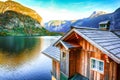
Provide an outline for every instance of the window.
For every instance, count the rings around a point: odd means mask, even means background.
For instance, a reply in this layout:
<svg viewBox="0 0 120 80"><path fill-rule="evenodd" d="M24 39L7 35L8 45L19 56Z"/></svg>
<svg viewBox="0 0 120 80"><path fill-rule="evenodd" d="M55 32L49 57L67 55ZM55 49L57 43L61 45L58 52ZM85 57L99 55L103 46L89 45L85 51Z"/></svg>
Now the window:
<svg viewBox="0 0 120 80"><path fill-rule="evenodd" d="M91 62L91 68L95 69L96 67L96 60L92 59Z"/></svg>
<svg viewBox="0 0 120 80"><path fill-rule="evenodd" d="M91 58L91 69L99 72L102 73L104 72L104 61L93 58Z"/></svg>
<svg viewBox="0 0 120 80"><path fill-rule="evenodd" d="M62 58L63 56L64 60L66 56L66 53L63 52Z"/></svg>
<svg viewBox="0 0 120 80"><path fill-rule="evenodd" d="M104 70L104 67L103 62L99 61L98 60L99 66L98 67L99 69L97 70L102 71Z"/></svg>

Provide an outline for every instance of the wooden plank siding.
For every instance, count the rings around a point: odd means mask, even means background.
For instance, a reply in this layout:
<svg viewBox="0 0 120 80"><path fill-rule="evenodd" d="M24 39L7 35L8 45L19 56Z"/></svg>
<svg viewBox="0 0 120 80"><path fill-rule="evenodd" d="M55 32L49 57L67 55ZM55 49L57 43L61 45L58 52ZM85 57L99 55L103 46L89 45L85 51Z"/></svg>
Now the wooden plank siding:
<svg viewBox="0 0 120 80"><path fill-rule="evenodd" d="M58 80L60 79L60 66L59 62L58 62L54 60L52 60L52 64L53 68L52 66L53 70L52 68L53 76Z"/></svg>
<svg viewBox="0 0 120 80"><path fill-rule="evenodd" d="M117 80L120 80L120 63L117 67Z"/></svg>
<svg viewBox="0 0 120 80"><path fill-rule="evenodd" d="M91 80L116 80L117 78L117 66L118 64L116 63L111 59L109 57L103 53L98 49L94 46L90 44L90 43L83 39L80 41L80 45L82 46L82 50L80 52L79 58L80 56L78 63L79 61L80 66L79 64L80 67L78 68L80 68L79 73L87 77ZM105 61L104 62L104 73L100 73L96 71L90 69L90 58L95 58L101 60ZM106 61L105 56L107 56L109 59L110 60L109 63Z"/></svg>
<svg viewBox="0 0 120 80"><path fill-rule="evenodd" d="M67 50L64 48L65 47L61 45L60 50L61 48L61 56L60 54L61 58L60 61L61 59L60 64L60 71L63 72L66 77L70 76L69 75L69 50ZM65 53L65 58L63 58L63 53Z"/></svg>

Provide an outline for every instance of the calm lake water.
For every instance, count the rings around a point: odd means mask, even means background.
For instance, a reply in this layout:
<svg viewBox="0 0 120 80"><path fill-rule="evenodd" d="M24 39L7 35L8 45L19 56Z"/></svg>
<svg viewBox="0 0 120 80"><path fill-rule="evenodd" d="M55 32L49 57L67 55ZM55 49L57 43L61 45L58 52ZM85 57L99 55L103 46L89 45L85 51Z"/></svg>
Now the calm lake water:
<svg viewBox="0 0 120 80"><path fill-rule="evenodd" d="M46 56L40 52L43 50L58 39L58 37L0 37L0 80L51 80L51 73L50 71L52 67L52 63L51 59Z"/></svg>

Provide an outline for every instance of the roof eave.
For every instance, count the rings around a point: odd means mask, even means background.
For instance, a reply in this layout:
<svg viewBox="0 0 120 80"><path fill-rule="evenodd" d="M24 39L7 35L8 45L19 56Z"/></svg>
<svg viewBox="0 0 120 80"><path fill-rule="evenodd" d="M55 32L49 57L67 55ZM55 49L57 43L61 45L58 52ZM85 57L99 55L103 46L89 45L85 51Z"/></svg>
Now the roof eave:
<svg viewBox="0 0 120 80"><path fill-rule="evenodd" d="M43 52L42 51L43 54L56 61L60 63L60 60L57 59Z"/></svg>
<svg viewBox="0 0 120 80"><path fill-rule="evenodd" d="M54 42L53 46L57 46L60 42L60 41L65 39L68 35L72 33L75 29L74 28L69 31L62 37L55 43Z"/></svg>
<svg viewBox="0 0 120 80"><path fill-rule="evenodd" d="M65 45L64 44L60 39L60 43L65 47L66 50L70 49Z"/></svg>

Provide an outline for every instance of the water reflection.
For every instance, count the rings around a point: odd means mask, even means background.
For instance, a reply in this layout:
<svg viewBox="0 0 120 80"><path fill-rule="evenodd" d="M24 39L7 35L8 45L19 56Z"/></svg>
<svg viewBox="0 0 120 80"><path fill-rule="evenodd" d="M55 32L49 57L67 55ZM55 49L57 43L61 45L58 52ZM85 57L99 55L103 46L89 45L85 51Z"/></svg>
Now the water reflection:
<svg viewBox="0 0 120 80"><path fill-rule="evenodd" d="M39 38L27 37L1 37L0 40L0 64L10 66L11 68L15 67L20 64L24 63L25 61L29 60L35 56L35 54L39 52L40 50L40 42Z"/></svg>
<svg viewBox="0 0 120 80"><path fill-rule="evenodd" d="M40 51L44 49L56 40L56 38L54 37L0 37L0 80L50 80L51 78L50 69L51 71L51 59L40 53Z"/></svg>
<svg viewBox="0 0 120 80"><path fill-rule="evenodd" d="M38 41L37 42L38 39L37 38L33 38L29 37L28 38L22 37L4 37L0 38L0 48L1 50L9 53L9 54L13 53L11 54L17 54L17 55L23 51L27 49L30 50L33 48L34 48L34 47Z"/></svg>

